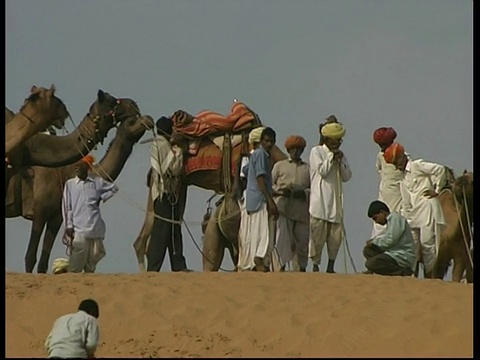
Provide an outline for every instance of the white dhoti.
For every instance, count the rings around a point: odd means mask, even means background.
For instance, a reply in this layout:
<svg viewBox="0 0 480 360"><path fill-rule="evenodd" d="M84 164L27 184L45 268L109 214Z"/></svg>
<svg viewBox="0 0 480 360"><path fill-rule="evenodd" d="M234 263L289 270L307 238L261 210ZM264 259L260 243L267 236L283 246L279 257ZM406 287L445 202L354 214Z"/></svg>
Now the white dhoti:
<svg viewBox="0 0 480 360"><path fill-rule="evenodd" d="M343 229L341 223L334 223L311 216L310 219L310 229L309 252L309 256L312 260L313 264L320 265L321 257L325 241L327 244L328 256L329 260L336 260L337 255L343 239Z"/></svg>
<svg viewBox="0 0 480 360"><path fill-rule="evenodd" d="M276 239L275 246L275 252L278 257L279 265L282 266L286 265L288 262L293 261L294 270L297 271L301 269L305 269L308 263L309 224L291 220L281 214L277 221Z"/></svg>
<svg viewBox="0 0 480 360"><path fill-rule="evenodd" d="M98 262L105 257L106 253L103 243L104 238L86 238L85 236L76 233L72 243L71 253L69 259L69 272L78 273L84 271L87 273L94 273Z"/></svg>
<svg viewBox="0 0 480 360"><path fill-rule="evenodd" d="M255 257L263 259L264 266L269 267L271 262L271 256L273 248L275 235L275 222L272 217L268 215L266 203L263 203L258 211L250 214L247 214L245 209L241 208L242 214L239 235L239 258L237 267L239 271L252 270L255 266Z"/></svg>
<svg viewBox="0 0 480 360"><path fill-rule="evenodd" d="M443 226L442 224L439 224L434 221L431 221L430 224L424 226L411 228L414 241L416 248L417 257L416 262L420 261L421 259L426 272L430 272L433 268L435 263L438 251L441 231Z"/></svg>

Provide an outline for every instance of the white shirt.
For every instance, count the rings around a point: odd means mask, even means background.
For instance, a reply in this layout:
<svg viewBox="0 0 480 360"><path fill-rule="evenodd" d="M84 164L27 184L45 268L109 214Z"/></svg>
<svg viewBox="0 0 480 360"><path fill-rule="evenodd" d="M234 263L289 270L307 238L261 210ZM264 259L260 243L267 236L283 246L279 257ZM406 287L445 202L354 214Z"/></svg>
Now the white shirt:
<svg viewBox="0 0 480 360"><path fill-rule="evenodd" d="M340 173L342 183L347 181L353 176L345 155L344 155L340 163L332 161L334 153L324 144L313 147L309 157L311 185L310 192L310 201L309 212L313 217L335 223L340 223L343 209L343 205L341 202L341 183L339 182L338 173Z"/></svg>
<svg viewBox="0 0 480 360"><path fill-rule="evenodd" d="M402 171L397 169L393 164L389 164L385 162L384 155L381 151L377 154L376 165L376 169L380 176L379 193L377 198L387 204L391 212L396 212L400 214L402 198L400 190L400 182L402 181L403 175Z"/></svg>
<svg viewBox="0 0 480 360"><path fill-rule="evenodd" d="M97 347L99 342L99 330L96 318L80 310L78 312L61 316L55 322L52 329L45 342L45 347L49 357L72 358L87 358L95 353Z"/></svg>
<svg viewBox="0 0 480 360"><path fill-rule="evenodd" d="M446 171L444 166L419 159L408 161L403 176L400 188L402 196L401 214L406 218L411 227L416 228L427 225L434 220L439 224L445 224L442 208L438 198L428 198L422 194L427 190L435 190L438 194L446 184Z"/></svg>
<svg viewBox="0 0 480 360"><path fill-rule="evenodd" d="M100 200L106 201L119 191L116 185L105 180L101 177L97 176L94 177L88 176L84 181L77 177L68 180L65 184L62 203L62 215L66 228L73 228L75 233L83 234L86 238L103 238L105 235L106 228L100 212Z"/></svg>

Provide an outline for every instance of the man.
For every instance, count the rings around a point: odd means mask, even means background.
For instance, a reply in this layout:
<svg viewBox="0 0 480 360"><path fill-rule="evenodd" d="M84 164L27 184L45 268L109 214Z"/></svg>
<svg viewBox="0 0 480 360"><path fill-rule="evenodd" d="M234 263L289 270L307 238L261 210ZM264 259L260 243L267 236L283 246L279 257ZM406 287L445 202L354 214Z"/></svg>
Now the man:
<svg viewBox="0 0 480 360"><path fill-rule="evenodd" d="M311 183L309 211L310 215L310 228L309 257L313 260L313 272L318 272L323 248L327 242L328 258L327 273L335 273L334 265L343 237L343 215L342 192L342 183L350 180L352 173L345 156L340 148L346 130L341 123L327 123L320 129L324 144L313 147L310 153L310 173Z"/></svg>
<svg viewBox="0 0 480 360"><path fill-rule="evenodd" d="M243 156L240 163L239 172L240 183L237 185L240 186L241 196L239 196L239 206L241 219L238 237L239 252L238 261L236 265L237 270L248 269L247 261L248 263L248 258L249 248L243 246L244 242L242 239L245 239L247 235L246 220L247 213L245 201L247 180L246 171L249 161L251 155L260 145L260 141L261 135L265 127L258 127L251 130L248 138L248 142L251 147L251 150L248 156Z"/></svg>
<svg viewBox="0 0 480 360"><path fill-rule="evenodd" d="M151 147L151 193L154 204L154 210L155 216L149 245L147 251L147 271L153 271L160 272L168 248L171 270L175 272L181 271L188 272L192 270L187 269L185 257L183 255L183 241L181 231L179 201L181 183L180 178L183 168L183 149L177 145L177 141L173 137L173 124L171 119L167 117L162 117L156 122L157 135Z"/></svg>
<svg viewBox="0 0 480 360"><path fill-rule="evenodd" d="M406 219L401 215L395 212L390 212L389 207L383 202L378 200L373 202L369 205L367 216L386 228L385 234L367 241L363 251L366 261L365 265L369 273L374 273L382 275L399 276L409 276L413 274L413 270L415 263L415 246L410 227Z"/></svg>
<svg viewBox="0 0 480 360"><path fill-rule="evenodd" d="M240 271L247 270L254 270L262 272L268 272L271 261L271 253L273 249L275 230L275 221L278 217L278 213L277 208L272 196L271 160L270 156L270 152L276 141L276 133L272 128L268 127L263 130L260 139L260 145L251 155L248 165L245 169L247 177L246 200L246 206L247 216L241 219L241 228L246 230L245 236L241 236L242 246L245 252L245 256L243 263L239 263L238 268Z"/></svg>
<svg viewBox="0 0 480 360"><path fill-rule="evenodd" d="M300 136L289 136L285 142L285 147L289 155L289 159L280 161L275 164L272 171L273 193L279 214L277 222L275 250L276 249L281 268L284 270L286 264L293 260L293 267L294 271L306 272L308 260L309 222L310 171L309 165L302 160L301 156L306 146L306 140Z"/></svg>
<svg viewBox="0 0 480 360"><path fill-rule="evenodd" d="M71 251L69 258L69 272L79 273L83 271L89 273L94 273L98 263L106 254L103 242L106 230L105 223L101 216L100 207L100 201L106 202L119 191L116 185L105 180L102 177L89 175L94 159L91 155L87 155L79 162L75 166L76 177L68 180L65 184L63 195L62 208L62 214L66 229L65 236L67 243Z"/></svg>
<svg viewBox="0 0 480 360"><path fill-rule="evenodd" d="M398 213L400 212L401 202L400 183L403 176L401 171L396 169L394 165L386 163L383 154L384 151L393 143L397 136L396 131L391 127L380 127L373 132L373 141L380 146L380 150L377 155L376 164L376 169L380 177L378 200L385 202L391 211ZM381 235L385 232L386 228L375 221L372 231L372 238Z"/></svg>
<svg viewBox="0 0 480 360"><path fill-rule="evenodd" d="M82 358L93 359L99 342L99 328L97 322L99 315L99 308L97 302L91 299L86 299L81 302L76 313L67 314L60 317L56 320L51 331L46 339L45 346L49 358Z"/></svg>
<svg viewBox="0 0 480 360"><path fill-rule="evenodd" d="M417 262L421 257L424 268L424 276L430 278L436 258L436 256L441 229L445 222L441 205L437 197L439 192L442 190L446 182L446 170L444 166L419 159L415 160L411 160L406 154L403 146L398 143L393 143L384 151L384 157L386 162L393 165L402 172L403 177L400 186L402 198L401 213L407 220L411 228L415 243L417 244Z"/></svg>

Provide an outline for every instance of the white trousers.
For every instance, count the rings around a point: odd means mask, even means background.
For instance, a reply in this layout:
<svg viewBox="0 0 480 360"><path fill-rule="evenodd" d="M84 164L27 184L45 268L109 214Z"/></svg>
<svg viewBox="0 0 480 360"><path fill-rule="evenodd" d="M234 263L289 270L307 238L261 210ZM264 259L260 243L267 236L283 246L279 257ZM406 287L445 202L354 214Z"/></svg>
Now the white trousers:
<svg viewBox="0 0 480 360"><path fill-rule="evenodd" d="M434 266L436 260L442 225L437 224L434 220L428 225L420 227L412 228L412 234L417 251L417 261L419 261L421 255L423 261L423 265L427 273L432 270Z"/></svg>
<svg viewBox="0 0 480 360"><path fill-rule="evenodd" d="M341 223L334 223L311 216L310 219L310 230L309 251L309 255L314 265L320 265L321 257L324 245L327 243L328 256L329 260L336 260L337 255L343 239L343 229Z"/></svg>
<svg viewBox="0 0 480 360"><path fill-rule="evenodd" d="M309 224L297 221L291 220L281 214L277 221L275 250L280 266L285 266L288 262L293 261L293 267L295 271L299 271L301 268L306 269L308 262L309 227Z"/></svg>
<svg viewBox="0 0 480 360"><path fill-rule="evenodd" d="M80 234L75 233L72 244L71 253L69 259L69 272L80 273L83 271L87 273L94 273L98 262L105 257L106 253L103 243L103 238L87 238Z"/></svg>

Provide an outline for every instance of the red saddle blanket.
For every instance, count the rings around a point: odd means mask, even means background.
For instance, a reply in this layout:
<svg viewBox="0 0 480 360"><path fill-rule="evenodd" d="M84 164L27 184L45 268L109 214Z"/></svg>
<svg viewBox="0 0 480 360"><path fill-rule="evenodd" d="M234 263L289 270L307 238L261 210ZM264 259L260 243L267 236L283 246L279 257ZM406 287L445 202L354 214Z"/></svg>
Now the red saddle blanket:
<svg viewBox="0 0 480 360"><path fill-rule="evenodd" d="M226 116L216 112L205 110L193 116L182 110L177 111L172 115L173 127L174 131L185 135L190 138L195 137L203 137L209 135L220 135L229 132L236 132L250 128L255 117L254 113L246 107L246 105L240 102L235 102L232 106L230 114Z"/></svg>

